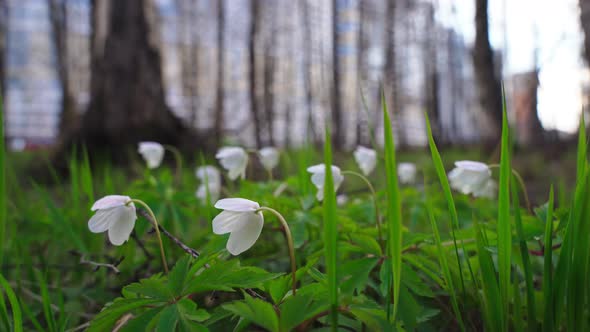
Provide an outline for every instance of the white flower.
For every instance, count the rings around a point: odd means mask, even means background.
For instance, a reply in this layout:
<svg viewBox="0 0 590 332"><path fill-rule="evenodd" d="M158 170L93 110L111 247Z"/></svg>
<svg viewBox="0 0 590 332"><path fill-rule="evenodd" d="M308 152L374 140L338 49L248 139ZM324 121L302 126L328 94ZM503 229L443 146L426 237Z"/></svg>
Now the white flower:
<svg viewBox="0 0 590 332"><path fill-rule="evenodd" d="M376 165L377 161L377 155L375 150L367 148L362 146L358 146L354 153L354 157L359 167L365 176L368 176L374 169Z"/></svg>
<svg viewBox="0 0 590 332"><path fill-rule="evenodd" d="M213 233L218 234L223 234L230 233L229 239L226 246L227 250L233 255L238 255L252 247L260 235L263 227L263 217L262 212L255 212L261 207L258 203L253 201L241 198L226 198L216 202L215 207L224 210L212 220Z"/></svg>
<svg viewBox="0 0 590 332"><path fill-rule="evenodd" d="M347 195L343 194L336 196L336 202L338 206L344 206L348 201L349 200Z"/></svg>
<svg viewBox="0 0 590 332"><path fill-rule="evenodd" d="M247 153L243 148L239 147L223 147L217 152L216 156L223 168L228 171L228 176L230 180L234 180L241 176L242 180L245 176L246 167L248 162L248 157Z"/></svg>
<svg viewBox="0 0 590 332"><path fill-rule="evenodd" d="M476 197L484 196L485 197L493 197L495 192L495 183L491 178L492 173L488 166L484 163L473 161L457 161L455 164L456 168L449 172L448 177L450 184L452 188L459 191L464 194L472 194Z"/></svg>
<svg viewBox="0 0 590 332"><path fill-rule="evenodd" d="M270 147L266 147L259 150L260 161L265 169L268 171L270 171L278 165L279 161L279 152L276 148Z"/></svg>
<svg viewBox="0 0 590 332"><path fill-rule="evenodd" d="M415 182L415 179L417 171L416 165L413 163L406 162L402 162L398 164L398 169L397 167L398 175L399 179L402 184L409 184Z"/></svg>
<svg viewBox="0 0 590 332"><path fill-rule="evenodd" d="M164 155L164 147L160 143L154 142L140 142L138 146L138 151L143 157L147 164L148 168L153 169L158 167L161 165Z"/></svg>
<svg viewBox="0 0 590 332"><path fill-rule="evenodd" d="M207 188L210 196L210 201L216 201L219 197L221 189L221 176L219 171L216 167L209 165L198 167L195 173L196 177L201 181L201 184L198 188L195 194L201 201L206 202L207 200Z"/></svg>
<svg viewBox="0 0 590 332"><path fill-rule="evenodd" d="M312 173L311 180L313 184L317 187L318 191L316 196L318 200L322 201L324 197L324 193L325 171L326 169L325 164L319 164L307 168L308 172ZM337 190L343 181L344 177L341 173L340 169L336 166L332 165L331 167L332 171L332 175L334 184L334 191L338 191Z"/></svg>
<svg viewBox="0 0 590 332"><path fill-rule="evenodd" d="M89 230L94 233L101 233L108 230L108 235L110 242L114 245L120 245L127 241L134 227L137 218L136 211L134 204L130 203L131 198L127 196L115 195L110 195L102 198L95 202L90 211L97 211L91 218L88 223Z"/></svg>

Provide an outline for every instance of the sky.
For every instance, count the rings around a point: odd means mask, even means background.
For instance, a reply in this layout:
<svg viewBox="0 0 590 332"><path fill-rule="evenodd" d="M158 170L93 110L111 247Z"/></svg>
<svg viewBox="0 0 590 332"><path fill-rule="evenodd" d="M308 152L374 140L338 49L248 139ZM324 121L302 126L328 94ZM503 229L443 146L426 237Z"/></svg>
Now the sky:
<svg viewBox="0 0 590 332"><path fill-rule="evenodd" d="M535 62L534 49L538 47L538 61L540 68L539 76L540 82L538 93L538 114L545 129L556 129L568 132L576 132L582 105L581 86L583 82L587 82L589 74L585 67L581 55L583 36L579 23L579 12L576 0L489 0L490 40L494 48L505 49L504 58L505 65L503 73L505 77L515 73L531 70ZM438 6L438 18L443 24L454 27L462 34L467 43L472 43L475 33L474 26L475 0L433 0Z"/></svg>

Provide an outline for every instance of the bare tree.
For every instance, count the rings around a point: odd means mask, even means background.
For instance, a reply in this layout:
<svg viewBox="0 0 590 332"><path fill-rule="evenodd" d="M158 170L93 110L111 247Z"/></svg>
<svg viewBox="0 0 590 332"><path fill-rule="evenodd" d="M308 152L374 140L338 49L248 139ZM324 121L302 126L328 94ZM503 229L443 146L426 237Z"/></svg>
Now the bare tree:
<svg viewBox="0 0 590 332"><path fill-rule="evenodd" d="M8 9L8 5L6 0L0 0L0 96L5 96L6 82L6 68L5 57L7 50L8 21L9 15Z"/></svg>
<svg viewBox="0 0 590 332"><path fill-rule="evenodd" d="M385 31L385 44L384 87L386 96L385 100L389 110L401 114L401 104L399 100L399 86L398 84L399 80L397 66L396 26L397 19L396 21L397 0L387 0ZM399 138L396 142L402 146L404 142L400 139L405 135L400 134L401 129L399 117L394 117L394 121L396 121L398 125L396 128Z"/></svg>
<svg viewBox="0 0 590 332"><path fill-rule="evenodd" d="M182 93L185 98L189 97L188 109L190 114L189 118L191 127L195 125L197 113L197 106L199 94L198 77L198 48L199 44L197 31L193 27L198 21L196 13L196 5L193 1L187 0L176 0L176 6L178 18L178 34L180 42L179 44L181 71L181 75Z"/></svg>
<svg viewBox="0 0 590 332"><path fill-rule="evenodd" d="M261 122L262 118L259 113L260 109L257 90L258 90L257 67L257 56L256 51L258 46L260 31L260 21L261 15L260 0L251 0L250 7L251 21L249 43L249 58L250 70L249 74L250 88L250 108L254 125L254 130L256 146L259 149L262 145L262 135L261 131L263 127Z"/></svg>
<svg viewBox="0 0 590 332"><path fill-rule="evenodd" d="M193 150L196 139L188 128L174 115L166 104L161 68L161 59L155 36L156 30L154 26L154 9L151 0L92 0L91 67L91 97L88 109L81 119L80 128L69 136L63 147L68 151L73 144L86 144L89 149L108 151L115 156L126 157L120 151L122 147L131 146L142 140L154 140L165 144L182 145L191 143Z"/></svg>
<svg viewBox="0 0 590 332"><path fill-rule="evenodd" d="M333 48L332 53L333 57L332 61L333 69L332 96L331 100L332 104L332 120L334 127L334 134L333 139L335 146L340 148L343 147L345 140L345 131L342 113L342 105L341 82L342 75L341 71L341 67L338 49L339 45L339 29L338 0L333 0L332 4L333 16L332 21L333 25L332 30L333 34L332 38Z"/></svg>
<svg viewBox="0 0 590 332"><path fill-rule="evenodd" d="M424 105L430 121L433 125L433 133L438 142L443 143L442 139L444 136L442 124L440 120L438 87L439 89L439 76L437 60L436 41L437 40L434 13L434 5L428 3L426 10L424 38L422 48L423 46L424 90Z"/></svg>
<svg viewBox="0 0 590 332"><path fill-rule="evenodd" d="M588 64L590 64L590 0L579 0L580 16L580 21L581 25L584 35L584 56Z"/></svg>
<svg viewBox="0 0 590 332"><path fill-rule="evenodd" d="M276 63L277 61L276 57L271 53L274 46L270 41L265 48L264 69L264 106L268 137L268 141L271 146L275 146L274 137L274 113L275 109L274 105L275 101L275 91L274 87ZM271 38L272 41L274 38Z"/></svg>
<svg viewBox="0 0 590 332"><path fill-rule="evenodd" d="M314 100L312 75L311 70L311 56L313 51L312 44L312 35L309 5L305 0L297 2L300 4L301 14L301 23L303 26L303 59L304 67L303 71L305 90L305 102L307 110L307 115L306 124L307 130L306 134L308 139L315 140L316 136L314 132L313 119L313 104Z"/></svg>
<svg viewBox="0 0 590 332"><path fill-rule="evenodd" d="M224 57L225 49L224 41L225 19L225 0L219 0L217 3L217 83L216 98L215 117L214 126L215 140L218 146L221 142L223 134L225 86L225 55Z"/></svg>
<svg viewBox="0 0 590 332"><path fill-rule="evenodd" d="M473 51L473 60L476 79L479 92L479 97L480 105L490 121L486 121L495 137L499 136L501 128L502 116L502 98L501 85L494 58L494 53L489 41L488 6L488 0L475 0L476 4L475 22L476 32L475 41Z"/></svg>
<svg viewBox="0 0 590 332"><path fill-rule="evenodd" d="M51 26L51 34L54 46L56 57L56 63L58 78L62 95L61 106L61 112L59 124L59 131L61 136L66 135L75 127L77 118L77 108L75 99L71 84L69 60L68 29L68 23L67 0L47 0L48 7L49 19Z"/></svg>

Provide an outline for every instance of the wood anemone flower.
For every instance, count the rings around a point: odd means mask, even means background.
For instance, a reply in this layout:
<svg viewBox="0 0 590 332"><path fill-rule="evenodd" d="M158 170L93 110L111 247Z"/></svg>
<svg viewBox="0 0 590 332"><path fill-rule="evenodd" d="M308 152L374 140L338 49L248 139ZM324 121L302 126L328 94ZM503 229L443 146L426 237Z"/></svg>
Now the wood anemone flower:
<svg viewBox="0 0 590 332"><path fill-rule="evenodd" d="M375 150L367 148L362 146L358 146L356 150L355 150L353 154L356 162L361 170L366 177L375 169L377 161L377 155Z"/></svg>
<svg viewBox="0 0 590 332"><path fill-rule="evenodd" d="M278 165L279 161L280 154L278 150L276 148L272 147L264 147L258 151L261 164L262 164L265 169L265 170L270 171L276 167Z"/></svg>
<svg viewBox="0 0 590 332"><path fill-rule="evenodd" d="M245 178L246 169L248 161L248 154L243 148L239 147L222 147L217 153L215 157L218 159L221 165L224 169L228 171L228 176L230 180L234 180L239 177L243 179Z"/></svg>
<svg viewBox="0 0 590 332"><path fill-rule="evenodd" d="M198 167L195 173L196 176L201 182L195 194L201 201L206 202L207 200L207 190L210 197L210 201L216 201L219 197L221 190L221 175L219 171L215 166L208 165Z"/></svg>
<svg viewBox="0 0 590 332"><path fill-rule="evenodd" d="M91 208L91 211L97 211L90 219L88 223L89 230L94 233L100 233L108 231L108 237L111 243L117 246L121 245L128 240L133 229L137 218L136 209L129 196L110 195L102 198L95 202Z"/></svg>
<svg viewBox="0 0 590 332"><path fill-rule="evenodd" d="M256 202L247 199L239 198L227 198L216 201L215 208L224 210L220 214L215 217L212 222L213 232L218 235L230 233L229 239L226 246L227 250L233 255L238 255L252 247L260 235L264 224L263 214L260 210L260 205Z"/></svg>
<svg viewBox="0 0 590 332"><path fill-rule="evenodd" d="M455 168L449 172L448 177L451 187L456 190L464 194L471 194L475 197L486 197L490 198L494 197L497 187L496 183L491 177L492 173L488 165L477 161L469 161L468 160L455 162Z"/></svg>
<svg viewBox="0 0 590 332"><path fill-rule="evenodd" d="M400 162L397 169L399 179L401 184L410 184L415 182L416 175L417 171L416 165L414 163L406 162Z"/></svg>
<svg viewBox="0 0 590 332"><path fill-rule="evenodd" d="M308 173L312 173L311 180L318 190L316 196L319 201L323 201L324 193L325 169L325 164L321 164L315 165L307 168ZM336 191L344 180L344 176L342 175L339 167L333 165L331 166L334 185L334 191Z"/></svg>
<svg viewBox="0 0 590 332"><path fill-rule="evenodd" d="M140 142L138 146L138 151L143 157L147 164L148 168L153 169L158 168L161 164L163 160L165 150L163 146L159 143L155 142Z"/></svg>

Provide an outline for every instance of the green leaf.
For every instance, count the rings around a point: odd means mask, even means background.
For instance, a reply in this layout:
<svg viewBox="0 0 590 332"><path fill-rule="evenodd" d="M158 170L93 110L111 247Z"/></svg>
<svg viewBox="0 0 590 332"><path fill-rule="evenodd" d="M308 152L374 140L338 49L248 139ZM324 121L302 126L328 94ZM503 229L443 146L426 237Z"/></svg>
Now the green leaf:
<svg viewBox="0 0 590 332"><path fill-rule="evenodd" d="M140 280L138 283L133 283L127 286L125 286L122 292L125 297L132 297L127 294L136 294L145 297L163 301L163 302L168 301L174 299L174 295L164 282L164 280L161 275L157 274L149 278Z"/></svg>
<svg viewBox="0 0 590 332"><path fill-rule="evenodd" d="M161 311L165 309L165 307L157 307L148 310L138 315L133 319L128 322L121 328L121 332L149 331L154 329L155 323L158 323L156 318Z"/></svg>
<svg viewBox="0 0 590 332"><path fill-rule="evenodd" d="M190 277L188 273L191 256L186 255L178 261L174 267L170 272L168 276L168 286L171 292L176 296L181 296L186 281Z"/></svg>
<svg viewBox="0 0 590 332"><path fill-rule="evenodd" d="M175 331L178 323L179 318L179 314L176 305L168 305L158 316L158 321L156 331L159 332Z"/></svg>
<svg viewBox="0 0 590 332"><path fill-rule="evenodd" d="M313 299L312 294L306 294L302 295L298 293L297 296L292 296L286 299L280 306L280 331L293 331L297 326L315 315L317 310L313 311L311 306ZM301 309L305 307L305 311Z"/></svg>
<svg viewBox="0 0 590 332"><path fill-rule="evenodd" d="M401 200L399 191L394 139L391 122L385 99L384 91L382 91L382 98L385 149L384 154L385 159L387 204L387 246L388 254L391 258L393 283L392 287L393 293L393 314L390 321L395 321L398 308L400 292L402 267L402 223Z"/></svg>
<svg viewBox="0 0 590 332"><path fill-rule="evenodd" d="M146 307L151 305L162 304L161 300L151 299L129 299L119 298L106 306L90 323L90 326L87 332L97 332L111 330L114 324L122 315L131 311L142 307Z"/></svg>
<svg viewBox="0 0 590 332"><path fill-rule="evenodd" d="M245 299L242 301L237 301L221 306L226 310L230 311L236 315L248 320L255 324L260 326L271 332L279 332L279 320L275 311L270 303L263 301L259 299L255 299L245 294Z"/></svg>
<svg viewBox="0 0 590 332"><path fill-rule="evenodd" d="M485 321L487 326L490 331L499 331L503 328L502 306L496 273L490 252L486 249L487 243L482 234L477 218L474 218L474 224L476 232L477 256L478 254L481 275L482 279L483 303Z"/></svg>
<svg viewBox="0 0 590 332"><path fill-rule="evenodd" d="M380 258L376 257L370 258L363 258L355 260L352 260L341 265L339 272L338 284L340 285L341 291L345 294L350 292L351 296L354 291L361 292L366 287L369 277L369 275L378 262Z"/></svg>

